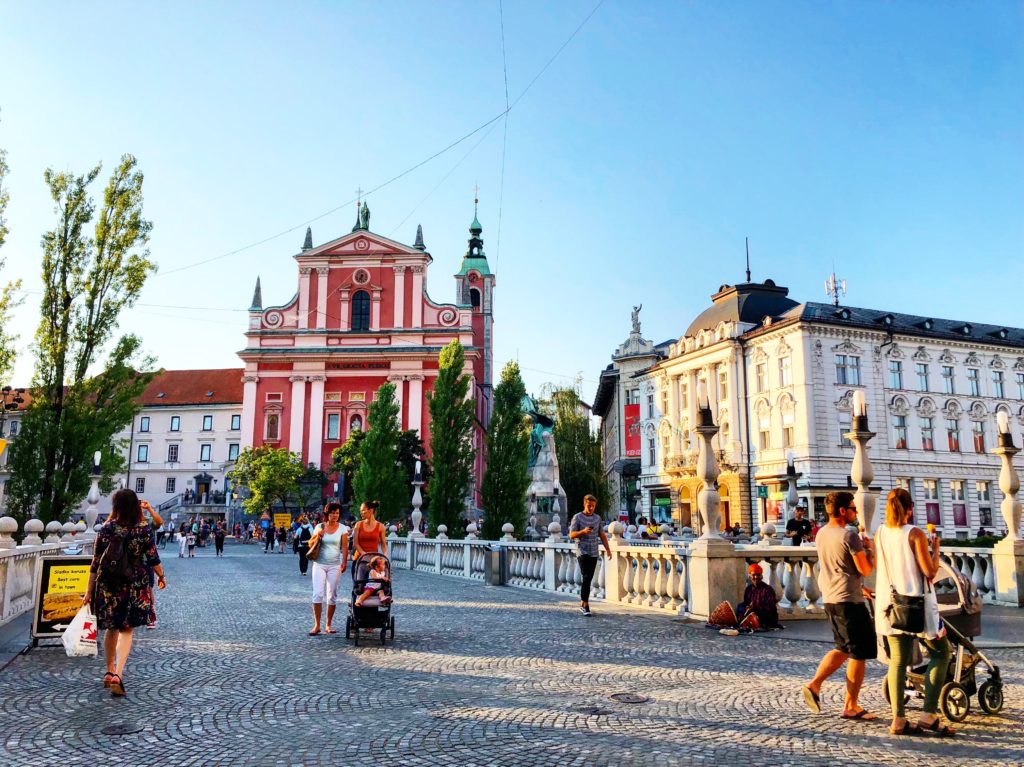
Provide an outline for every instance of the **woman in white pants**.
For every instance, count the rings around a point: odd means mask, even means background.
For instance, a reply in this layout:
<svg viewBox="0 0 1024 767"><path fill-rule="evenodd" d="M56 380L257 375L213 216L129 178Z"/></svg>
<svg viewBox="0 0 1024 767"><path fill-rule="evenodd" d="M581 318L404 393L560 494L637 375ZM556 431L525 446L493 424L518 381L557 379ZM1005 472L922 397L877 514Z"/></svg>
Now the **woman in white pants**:
<svg viewBox="0 0 1024 767"><path fill-rule="evenodd" d="M315 636L321 633L321 620L324 600L327 602L325 633L330 634L336 633L332 626L336 605L337 589L339 577L347 568L349 527L340 524L341 506L338 502L330 502L325 509L324 522L316 527L310 544L319 539L320 546L317 558L312 564L313 607L314 625L308 635Z"/></svg>

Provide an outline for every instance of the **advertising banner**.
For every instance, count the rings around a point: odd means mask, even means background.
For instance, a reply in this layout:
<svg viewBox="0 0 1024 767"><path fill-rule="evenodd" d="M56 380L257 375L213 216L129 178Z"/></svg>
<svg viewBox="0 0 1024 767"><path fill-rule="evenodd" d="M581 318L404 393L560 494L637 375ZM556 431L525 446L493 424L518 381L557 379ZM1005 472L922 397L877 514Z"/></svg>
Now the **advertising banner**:
<svg viewBox="0 0 1024 767"><path fill-rule="evenodd" d="M288 513L274 513L274 526L278 528L283 527L290 528L292 521L292 516Z"/></svg>
<svg viewBox="0 0 1024 767"><path fill-rule="evenodd" d="M929 502L925 504L926 508L926 519L928 523L940 526L943 524L942 523L939 504L934 502Z"/></svg>
<svg viewBox="0 0 1024 767"><path fill-rule="evenodd" d="M640 404L624 405L625 449L625 453L627 457L639 457L641 453L640 410Z"/></svg>
<svg viewBox="0 0 1024 767"><path fill-rule="evenodd" d="M80 608L87 589L92 556L57 556L41 558L37 563L34 616L31 634L33 638L58 638L72 621Z"/></svg>
<svg viewBox="0 0 1024 767"><path fill-rule="evenodd" d="M966 505L961 503L953 503L952 507L954 522L955 527L967 527L967 516Z"/></svg>

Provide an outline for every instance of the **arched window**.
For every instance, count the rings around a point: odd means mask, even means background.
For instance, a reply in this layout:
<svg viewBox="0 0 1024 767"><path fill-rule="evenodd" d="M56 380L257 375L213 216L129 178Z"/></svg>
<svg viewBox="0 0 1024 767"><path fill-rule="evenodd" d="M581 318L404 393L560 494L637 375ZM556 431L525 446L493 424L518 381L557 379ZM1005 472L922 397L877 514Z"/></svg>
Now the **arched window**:
<svg viewBox="0 0 1024 767"><path fill-rule="evenodd" d="M370 330L370 312L371 308L370 297L368 292L360 290L353 295L351 306L351 330L359 332L365 332Z"/></svg>
<svg viewBox="0 0 1024 767"><path fill-rule="evenodd" d="M481 295L479 290L473 287L470 291L470 300L472 308L479 308L481 305Z"/></svg>
<svg viewBox="0 0 1024 767"><path fill-rule="evenodd" d="M276 441L279 439L280 429L280 416L275 412L271 412L266 415L265 426L265 433L264 438L268 441Z"/></svg>
<svg viewBox="0 0 1024 767"><path fill-rule="evenodd" d="M357 414L351 417L350 421L349 432L355 431L357 430L361 431L363 428L363 420L361 416Z"/></svg>

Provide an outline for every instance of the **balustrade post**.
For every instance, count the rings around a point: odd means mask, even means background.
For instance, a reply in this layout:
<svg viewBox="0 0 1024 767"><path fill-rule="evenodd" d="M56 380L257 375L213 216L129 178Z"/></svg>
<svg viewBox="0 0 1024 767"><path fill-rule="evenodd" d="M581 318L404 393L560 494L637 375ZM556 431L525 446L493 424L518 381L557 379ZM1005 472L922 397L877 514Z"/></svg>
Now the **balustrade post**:
<svg viewBox="0 0 1024 767"><path fill-rule="evenodd" d="M543 564L544 590L552 592L555 592L557 588L557 569L558 563L556 554L555 543L550 540L541 544L543 548Z"/></svg>
<svg viewBox="0 0 1024 767"><path fill-rule="evenodd" d="M36 546L41 545L43 541L39 534L44 531L44 524L39 520L34 518L28 520L25 524L25 530L26 534L22 544L28 546Z"/></svg>
<svg viewBox="0 0 1024 767"><path fill-rule="evenodd" d="M472 558L473 548L471 544L463 544L463 576L466 578L470 578L472 574Z"/></svg>
<svg viewBox="0 0 1024 767"><path fill-rule="evenodd" d="M415 570L417 562L417 550L416 539L410 537L407 542L407 552L406 556L408 569Z"/></svg>
<svg viewBox="0 0 1024 767"><path fill-rule="evenodd" d="M620 603L624 601L623 578L621 555L619 549L626 544L623 538L624 527L621 522L615 521L608 526L609 536L609 547L612 555L606 563L605 586L605 601Z"/></svg>
<svg viewBox="0 0 1024 767"><path fill-rule="evenodd" d="M998 445L992 452L999 456L1002 462L998 485L1004 496L1001 505L1001 512L1008 531L1006 538L995 545L993 549L992 565L995 570L995 596L998 601L1024 607L1024 540L1020 538L1021 506L1016 497L1020 484L1020 478L1013 464L1013 458L1020 450L1014 446L1005 414L1000 413Z"/></svg>
<svg viewBox="0 0 1024 767"><path fill-rule="evenodd" d="M8 516L0 517L0 550L16 548L16 543L12 535L17 532L18 526L17 521L13 518ZM12 580L13 572L8 572L8 580Z"/></svg>
<svg viewBox="0 0 1024 767"><path fill-rule="evenodd" d="M59 543L61 540L62 526L60 522L55 520L46 524L45 529L47 535L44 542L48 544L53 543Z"/></svg>

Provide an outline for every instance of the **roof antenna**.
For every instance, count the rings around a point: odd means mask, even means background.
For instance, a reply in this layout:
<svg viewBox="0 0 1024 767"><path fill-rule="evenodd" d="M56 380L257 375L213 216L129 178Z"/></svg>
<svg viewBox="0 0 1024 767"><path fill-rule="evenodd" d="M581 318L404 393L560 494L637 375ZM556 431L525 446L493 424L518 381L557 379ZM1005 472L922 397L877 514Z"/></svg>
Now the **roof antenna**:
<svg viewBox="0 0 1024 767"><path fill-rule="evenodd" d="M845 297L847 290L846 279L837 279L834 268L831 274L825 282L826 295L831 298L834 306L838 307L840 302L839 300L840 294Z"/></svg>
<svg viewBox="0 0 1024 767"><path fill-rule="evenodd" d="M750 259L749 254L749 238L745 236L746 258L746 282L751 283Z"/></svg>

